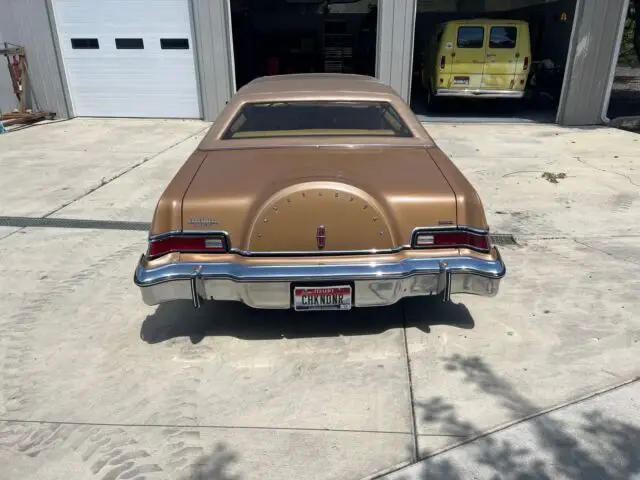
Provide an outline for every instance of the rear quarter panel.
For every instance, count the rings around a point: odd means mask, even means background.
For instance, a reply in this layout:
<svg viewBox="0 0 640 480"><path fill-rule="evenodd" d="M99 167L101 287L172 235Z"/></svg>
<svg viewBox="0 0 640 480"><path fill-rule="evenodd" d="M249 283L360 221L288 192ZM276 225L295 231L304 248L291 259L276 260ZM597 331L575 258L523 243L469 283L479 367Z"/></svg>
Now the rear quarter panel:
<svg viewBox="0 0 640 480"><path fill-rule="evenodd" d="M476 190L464 175L450 159L437 147L428 148L429 153L446 178L454 192L456 197L457 221L458 225L470 227L483 230L489 229L482 201Z"/></svg>
<svg viewBox="0 0 640 480"><path fill-rule="evenodd" d="M199 150L195 150L189 157L176 173L165 189L158 202L154 214L150 231L150 235L155 235L168 232L181 230L182 218L182 202L188 188L206 156L206 152Z"/></svg>

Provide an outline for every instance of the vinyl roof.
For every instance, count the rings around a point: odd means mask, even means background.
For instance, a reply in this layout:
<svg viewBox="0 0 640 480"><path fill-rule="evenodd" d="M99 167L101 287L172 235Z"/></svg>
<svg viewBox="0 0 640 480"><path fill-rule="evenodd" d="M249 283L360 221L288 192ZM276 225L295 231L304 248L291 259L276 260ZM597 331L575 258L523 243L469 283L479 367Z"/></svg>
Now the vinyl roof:
<svg viewBox="0 0 640 480"><path fill-rule="evenodd" d="M241 88L238 92L239 95L256 95L271 93L286 93L291 94L312 92L317 93L334 93L345 92L364 94L368 93L396 95L393 89L376 78L362 75L335 73L305 73L303 74L293 74L266 76L255 79Z"/></svg>

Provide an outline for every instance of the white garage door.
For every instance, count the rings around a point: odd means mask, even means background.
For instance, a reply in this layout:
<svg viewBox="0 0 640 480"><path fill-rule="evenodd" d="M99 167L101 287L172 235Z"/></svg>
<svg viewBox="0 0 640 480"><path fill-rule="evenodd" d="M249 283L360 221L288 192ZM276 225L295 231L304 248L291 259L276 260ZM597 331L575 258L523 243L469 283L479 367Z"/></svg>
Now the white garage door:
<svg viewBox="0 0 640 480"><path fill-rule="evenodd" d="M200 118L193 46L187 0L54 0L55 21L74 111L76 116L155 117Z"/></svg>

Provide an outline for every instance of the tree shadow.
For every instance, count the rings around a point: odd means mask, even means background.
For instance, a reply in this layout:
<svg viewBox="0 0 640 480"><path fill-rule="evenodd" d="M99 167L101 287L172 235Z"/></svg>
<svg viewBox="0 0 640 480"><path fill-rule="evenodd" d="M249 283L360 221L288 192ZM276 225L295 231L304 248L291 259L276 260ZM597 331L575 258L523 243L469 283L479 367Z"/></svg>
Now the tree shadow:
<svg viewBox="0 0 640 480"><path fill-rule="evenodd" d="M233 474L229 472L233 465L237 460L238 456L235 452L231 451L222 443L217 443L210 454L206 454L197 459L191 466L187 475L182 477L181 480L241 480L242 476L238 474Z"/></svg>
<svg viewBox="0 0 640 480"><path fill-rule="evenodd" d="M443 359L449 372L463 374L465 382L473 384L479 392L491 395L500 402L514 420L532 416L527 422L528 431L515 430L519 424L486 436L472 423L462 419L454 406L438 396L415 405L424 422L437 425L444 434L459 436L461 441L458 446L426 458L416 474L406 478L401 472L391 477L395 480L436 478L459 479L465 478L516 479L551 479L560 478L574 480L609 479L626 480L640 474L640 428L614 418L595 408L586 410L578 417L566 416L561 418L553 412L534 416L542 410L522 395L507 381L496 374L481 358L455 355Z"/></svg>
<svg viewBox="0 0 640 480"><path fill-rule="evenodd" d="M376 334L393 328L416 327L428 334L431 325L448 325L471 330L475 325L469 310L462 304L442 302L440 297L416 297L404 300L392 306L373 308L356 308L347 312L295 312L291 310L256 310L236 302L207 302L199 309L194 309L190 301L178 301L162 304L142 322L140 337L147 343L154 344L178 337L189 337L192 343L198 343L208 336L232 336L240 339L253 340L368 335Z"/></svg>

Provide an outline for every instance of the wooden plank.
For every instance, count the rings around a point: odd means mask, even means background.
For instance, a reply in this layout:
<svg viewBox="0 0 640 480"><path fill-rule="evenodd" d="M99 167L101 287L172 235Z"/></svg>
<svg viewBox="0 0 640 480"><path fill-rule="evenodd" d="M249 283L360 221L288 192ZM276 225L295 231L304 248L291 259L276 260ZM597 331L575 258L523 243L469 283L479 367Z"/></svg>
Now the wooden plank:
<svg viewBox="0 0 640 480"><path fill-rule="evenodd" d="M38 112L31 114L24 114L19 117L10 118L7 120L1 120L6 128L13 125L27 123L43 119L49 115L47 112Z"/></svg>

